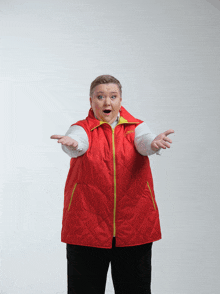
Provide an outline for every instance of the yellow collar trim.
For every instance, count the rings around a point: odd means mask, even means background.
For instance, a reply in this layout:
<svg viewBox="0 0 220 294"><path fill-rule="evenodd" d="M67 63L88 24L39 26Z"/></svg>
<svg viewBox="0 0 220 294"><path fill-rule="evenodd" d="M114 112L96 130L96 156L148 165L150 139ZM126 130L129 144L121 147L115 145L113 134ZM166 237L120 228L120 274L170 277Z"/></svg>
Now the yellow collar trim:
<svg viewBox="0 0 220 294"><path fill-rule="evenodd" d="M128 123L128 121L121 116L120 116L118 124Z"/></svg>
<svg viewBox="0 0 220 294"><path fill-rule="evenodd" d="M121 116L120 115L119 121L117 125L122 124L128 123L135 124L139 124L139 122L129 122L124 118ZM102 121L100 121L99 125L98 125L90 130L91 131L92 131L96 128L100 126L105 123L109 124L111 126L109 123Z"/></svg>

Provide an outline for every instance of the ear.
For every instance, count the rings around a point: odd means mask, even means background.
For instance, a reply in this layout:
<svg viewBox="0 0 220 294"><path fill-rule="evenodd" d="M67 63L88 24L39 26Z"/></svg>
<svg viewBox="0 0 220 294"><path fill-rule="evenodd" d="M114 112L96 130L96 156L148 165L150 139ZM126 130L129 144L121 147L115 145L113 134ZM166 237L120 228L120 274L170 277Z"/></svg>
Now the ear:
<svg viewBox="0 0 220 294"><path fill-rule="evenodd" d="M90 105L92 108L92 98L90 96Z"/></svg>

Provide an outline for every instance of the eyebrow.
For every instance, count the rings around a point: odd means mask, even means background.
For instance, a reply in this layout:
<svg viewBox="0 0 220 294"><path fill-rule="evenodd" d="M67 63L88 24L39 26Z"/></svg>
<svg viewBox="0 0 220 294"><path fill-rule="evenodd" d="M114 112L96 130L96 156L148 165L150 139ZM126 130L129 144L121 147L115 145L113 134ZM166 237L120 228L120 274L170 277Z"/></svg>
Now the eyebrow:
<svg viewBox="0 0 220 294"><path fill-rule="evenodd" d="M96 92L97 94L100 93L105 93L101 91L98 92ZM118 92L111 92L109 93L114 93L118 94Z"/></svg>

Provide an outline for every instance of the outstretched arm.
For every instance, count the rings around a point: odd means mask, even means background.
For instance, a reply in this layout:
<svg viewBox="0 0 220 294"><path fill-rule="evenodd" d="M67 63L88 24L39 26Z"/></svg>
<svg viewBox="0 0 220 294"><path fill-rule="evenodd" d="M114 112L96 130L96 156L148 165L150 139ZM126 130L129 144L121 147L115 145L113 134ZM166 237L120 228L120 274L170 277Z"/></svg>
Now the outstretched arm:
<svg viewBox="0 0 220 294"><path fill-rule="evenodd" d="M134 143L137 150L141 155L145 156L149 156L154 154L161 155L161 148L166 149L166 147L170 148L169 147L167 142L168 145L164 145L163 139L169 139L166 141L173 142L168 138L165 137L169 134L165 132L159 135L153 134L145 122L142 123L136 127L135 132L135 139ZM173 130L169 130L169 131L174 132Z"/></svg>
<svg viewBox="0 0 220 294"><path fill-rule="evenodd" d="M152 142L156 136L156 134L153 134L148 126L144 121L143 123L139 124L135 129L135 138L134 143L137 150L141 155L145 156L149 156L156 153L156 154L160 155L161 150L160 149L154 150L152 150L151 145Z"/></svg>
<svg viewBox="0 0 220 294"><path fill-rule="evenodd" d="M79 156L83 155L88 149L89 145L88 137L86 132L82 127L77 125L72 125L66 133L65 136L59 135L55 135L51 136L51 139L58 139L58 141L57 142L62 144L62 150L66 153L71 157L76 158Z"/></svg>

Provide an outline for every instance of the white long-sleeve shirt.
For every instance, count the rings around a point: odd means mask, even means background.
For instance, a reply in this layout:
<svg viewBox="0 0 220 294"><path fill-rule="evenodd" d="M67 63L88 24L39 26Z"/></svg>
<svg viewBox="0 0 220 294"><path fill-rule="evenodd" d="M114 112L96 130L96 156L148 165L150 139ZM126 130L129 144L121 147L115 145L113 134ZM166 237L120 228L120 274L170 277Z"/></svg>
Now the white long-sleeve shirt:
<svg viewBox="0 0 220 294"><path fill-rule="evenodd" d="M149 128L145 122L144 122L140 124L135 128L135 138L134 143L137 150L141 155L145 156L149 156L156 153L157 155L161 155L161 148L157 151L153 151L151 147L152 142L156 136L156 135L151 132ZM72 125L68 130L65 135L70 137L78 142L78 145L76 149L72 149L74 148L64 145L60 145L62 146L62 150L66 153L71 157L76 158L82 155L88 150L89 146L89 142L87 134L83 127L76 125ZM118 116L116 120L110 125L113 129L118 124L119 116Z"/></svg>

